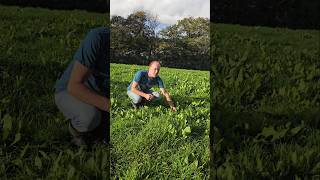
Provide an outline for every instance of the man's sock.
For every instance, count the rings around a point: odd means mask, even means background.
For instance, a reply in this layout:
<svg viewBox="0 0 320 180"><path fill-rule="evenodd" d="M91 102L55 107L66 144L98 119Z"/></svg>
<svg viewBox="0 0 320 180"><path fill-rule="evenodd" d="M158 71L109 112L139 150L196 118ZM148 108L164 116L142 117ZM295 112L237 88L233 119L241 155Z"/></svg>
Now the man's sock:
<svg viewBox="0 0 320 180"><path fill-rule="evenodd" d="M134 109L136 109L140 106L139 103L137 103L131 102L132 105Z"/></svg>

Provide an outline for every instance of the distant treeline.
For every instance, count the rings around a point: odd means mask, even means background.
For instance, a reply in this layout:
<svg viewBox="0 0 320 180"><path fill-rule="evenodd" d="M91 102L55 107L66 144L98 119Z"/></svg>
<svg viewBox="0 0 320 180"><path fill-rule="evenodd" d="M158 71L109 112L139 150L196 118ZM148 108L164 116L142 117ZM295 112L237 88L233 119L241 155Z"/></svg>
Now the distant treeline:
<svg viewBox="0 0 320 180"><path fill-rule="evenodd" d="M110 51L111 62L115 63L136 64L147 65L150 60L156 59L161 61L162 66L178 68L195 69L208 70L210 67L210 43L209 32L210 22L208 18L195 18L191 17L180 20L175 24L169 26L159 32L156 29L160 23L158 21L156 17L142 11L139 11L129 15L126 19L120 16L112 16L111 21L111 38Z"/></svg>
<svg viewBox="0 0 320 180"><path fill-rule="evenodd" d="M51 9L57 9L70 10L77 9L86 10L92 12L105 13L110 11L110 0L95 0L91 1L85 0L0 0L0 4L7 5L12 5L26 7L39 7Z"/></svg>
<svg viewBox="0 0 320 180"><path fill-rule="evenodd" d="M285 27L297 29L319 29L319 22L320 17L319 13L320 9L320 0L310 0L306 1L300 0L234 0L230 1L222 0L215 0L212 2L211 13L211 21L219 23L241 24L244 25L255 25L277 27Z"/></svg>

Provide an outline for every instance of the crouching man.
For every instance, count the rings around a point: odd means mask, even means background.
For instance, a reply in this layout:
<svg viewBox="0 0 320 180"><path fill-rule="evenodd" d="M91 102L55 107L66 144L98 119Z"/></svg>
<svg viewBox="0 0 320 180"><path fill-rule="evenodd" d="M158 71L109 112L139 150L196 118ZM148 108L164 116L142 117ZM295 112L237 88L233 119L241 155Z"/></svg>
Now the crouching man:
<svg viewBox="0 0 320 180"><path fill-rule="evenodd" d="M157 86L159 87L161 92L165 97L167 102L172 110L176 112L177 110L169 94L165 88L162 79L158 76L160 69L160 62L158 61L152 61L149 65L149 69L147 70L141 70L136 73L133 79L133 80L128 87L127 92L128 95L132 101L132 106L136 109L140 106L145 102L158 100L161 99L160 94L159 92L155 92L151 90L152 87Z"/></svg>
<svg viewBox="0 0 320 180"><path fill-rule="evenodd" d="M110 68L108 54L109 56L109 32L106 27L100 27L91 30L87 35L76 52L72 60L65 71L55 85L55 103L64 116L70 120L69 125L69 131L73 137L72 139L72 143L79 146L92 144L94 142L101 142L105 144L109 143L110 136L109 125L109 109L110 105L109 96L109 76Z"/></svg>

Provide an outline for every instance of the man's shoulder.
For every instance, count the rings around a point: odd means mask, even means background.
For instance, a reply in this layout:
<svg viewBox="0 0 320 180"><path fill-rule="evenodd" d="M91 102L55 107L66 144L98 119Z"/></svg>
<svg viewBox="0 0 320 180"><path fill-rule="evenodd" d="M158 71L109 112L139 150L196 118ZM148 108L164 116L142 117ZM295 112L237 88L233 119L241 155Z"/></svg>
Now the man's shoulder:
<svg viewBox="0 0 320 180"><path fill-rule="evenodd" d="M146 75L147 73L147 71L145 70L139 70L139 72L138 70L136 74L139 75Z"/></svg>
<svg viewBox="0 0 320 180"><path fill-rule="evenodd" d="M87 39L92 41L93 40L99 41L99 39L107 39L109 36L109 30L105 27L99 27L97 28L91 29L88 33L87 35Z"/></svg>
<svg viewBox="0 0 320 180"><path fill-rule="evenodd" d="M144 70L141 70L137 71L134 77L134 81L140 81L141 79L145 79L143 78L147 75Z"/></svg>
<svg viewBox="0 0 320 180"><path fill-rule="evenodd" d="M108 28L104 27L99 27L91 29L89 33L92 34L99 34L104 33L108 34L109 32Z"/></svg>
<svg viewBox="0 0 320 180"><path fill-rule="evenodd" d="M158 76L160 75L156 76L156 80L162 80L160 76Z"/></svg>

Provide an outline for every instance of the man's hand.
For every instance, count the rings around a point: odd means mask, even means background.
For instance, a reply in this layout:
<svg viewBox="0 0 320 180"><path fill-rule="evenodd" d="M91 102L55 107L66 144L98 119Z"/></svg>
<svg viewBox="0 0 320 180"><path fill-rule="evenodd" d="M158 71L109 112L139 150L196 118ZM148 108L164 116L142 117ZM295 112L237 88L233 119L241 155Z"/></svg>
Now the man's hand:
<svg viewBox="0 0 320 180"><path fill-rule="evenodd" d="M167 91L166 89L162 88L160 88L161 93L165 96L166 100L166 101L170 107L174 112L177 112L177 110L173 102L171 97Z"/></svg>
<svg viewBox="0 0 320 180"><path fill-rule="evenodd" d="M150 101L155 98L154 97L152 94L146 94L144 97L149 101Z"/></svg>
<svg viewBox="0 0 320 180"><path fill-rule="evenodd" d="M172 110L172 111L177 112L177 110L173 102L174 101L167 101L167 102Z"/></svg>
<svg viewBox="0 0 320 180"><path fill-rule="evenodd" d="M105 99L104 97L103 102L101 109L104 111L110 112L110 102L106 97Z"/></svg>
<svg viewBox="0 0 320 180"><path fill-rule="evenodd" d="M171 107L171 108L174 112L178 112L177 111L176 107Z"/></svg>

